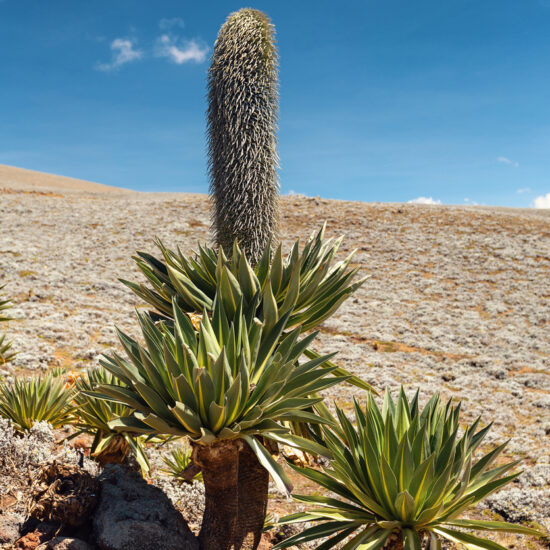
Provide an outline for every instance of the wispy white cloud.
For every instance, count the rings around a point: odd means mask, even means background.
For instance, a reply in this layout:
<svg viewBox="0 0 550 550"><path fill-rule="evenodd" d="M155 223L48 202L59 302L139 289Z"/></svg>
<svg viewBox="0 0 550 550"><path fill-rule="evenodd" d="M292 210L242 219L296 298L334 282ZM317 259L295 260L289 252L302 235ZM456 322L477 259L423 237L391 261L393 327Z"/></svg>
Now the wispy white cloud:
<svg viewBox="0 0 550 550"><path fill-rule="evenodd" d="M408 201L408 203L415 204L436 205L441 205L442 203L440 199L435 200L431 197L419 197Z"/></svg>
<svg viewBox="0 0 550 550"><path fill-rule="evenodd" d="M184 28L184 20L178 17L173 17L175 18L161 18L158 24L160 29L163 30L167 30L175 27Z"/></svg>
<svg viewBox="0 0 550 550"><path fill-rule="evenodd" d="M301 192L297 192L294 190L290 190L286 193L283 194L286 196L299 198L302 197L307 197L309 196Z"/></svg>
<svg viewBox="0 0 550 550"><path fill-rule="evenodd" d="M519 167L519 162L515 161L503 156L499 156L497 159L497 162L505 164L510 165L516 168Z"/></svg>
<svg viewBox="0 0 550 550"><path fill-rule="evenodd" d="M531 188L527 187L523 188L521 188L517 190L517 193L520 194L529 193L531 192Z"/></svg>
<svg viewBox="0 0 550 550"><path fill-rule="evenodd" d="M202 45L194 40L187 41L179 39L177 37L167 34L163 34L158 39L156 45L155 52L158 57L164 57L179 65L185 63L192 61L198 63L204 62L209 49L206 45Z"/></svg>
<svg viewBox="0 0 550 550"><path fill-rule="evenodd" d="M464 202L469 205L476 206L478 206L478 203L468 198L464 198Z"/></svg>
<svg viewBox="0 0 550 550"><path fill-rule="evenodd" d="M96 69L107 72L119 69L122 66L128 63L139 60L143 57L143 51L136 48L135 42L129 39L117 38L111 42L110 47L112 54L112 58L110 62L106 63L96 63Z"/></svg>
<svg viewBox="0 0 550 550"><path fill-rule="evenodd" d="M550 193L545 194L547 195L543 195L536 198L533 202L532 207L539 209L550 209Z"/></svg>
<svg viewBox="0 0 550 550"><path fill-rule="evenodd" d="M143 48L137 48L137 40L128 38L116 38L110 43L111 57L110 62L96 62L95 69L105 72L111 72L117 70L125 64L147 58L164 58L178 65L191 62L200 63L204 62L210 48L199 39L185 40L176 32L176 28L183 28L184 22L180 17L161 19L158 24L161 29L165 31L151 43ZM137 30L130 31L135 34Z"/></svg>

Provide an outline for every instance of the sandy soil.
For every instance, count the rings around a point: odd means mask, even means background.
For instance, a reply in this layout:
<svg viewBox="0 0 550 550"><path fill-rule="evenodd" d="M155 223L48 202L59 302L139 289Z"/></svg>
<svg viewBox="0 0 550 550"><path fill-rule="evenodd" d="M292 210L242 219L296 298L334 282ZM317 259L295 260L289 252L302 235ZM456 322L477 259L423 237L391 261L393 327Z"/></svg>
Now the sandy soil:
<svg viewBox="0 0 550 550"><path fill-rule="evenodd" d="M327 219L330 236L345 235L341 255L357 247L356 264L372 278L324 325L316 346L324 351L339 351L338 361L379 389L397 390L402 383L409 392L419 387L423 401L436 390L463 402L464 418L471 420L481 413L485 422L495 421L489 443L511 438L506 457L523 459L526 471L512 487L493 496L476 513L488 517L499 515L514 521L536 522L550 530L550 221L549 212L530 210L341 202L296 196L282 198L281 239L288 244L296 238L305 238ZM113 325L136 335L134 308L143 306L117 279L142 280L131 259L137 249L156 253L152 240L157 235L170 247L180 246L186 252L209 237L208 197L202 195L99 192L99 188L82 186L79 193L69 192L64 179L61 187L51 186L45 194L5 178L0 169L0 281L16 304L9 330L19 354L14 364L1 373L6 376L60 365L80 368L96 363L101 353L117 345ZM345 407L357 392L347 385L333 389L329 395ZM533 543L500 538L509 548L543 548ZM274 510L289 506L281 498L273 498Z"/></svg>

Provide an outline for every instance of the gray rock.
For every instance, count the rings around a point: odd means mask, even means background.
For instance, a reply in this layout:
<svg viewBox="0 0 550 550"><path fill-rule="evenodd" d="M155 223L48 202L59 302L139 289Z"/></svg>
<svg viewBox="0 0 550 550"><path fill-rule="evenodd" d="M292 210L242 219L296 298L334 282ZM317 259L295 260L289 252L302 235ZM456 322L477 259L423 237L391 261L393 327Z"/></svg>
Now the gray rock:
<svg viewBox="0 0 550 550"><path fill-rule="evenodd" d="M0 517L0 547L5 544L9 544L14 542L20 537L19 530L19 523L21 518L10 514L3 515L3 513Z"/></svg>
<svg viewBox="0 0 550 550"><path fill-rule="evenodd" d="M93 547L89 545L89 544L82 540L68 537L57 537L39 546L38 546L36 550L93 550Z"/></svg>
<svg viewBox="0 0 550 550"><path fill-rule="evenodd" d="M198 550L198 543L181 515L174 507L166 495L158 488L148 484L136 472L130 471L120 466L108 466L100 476L101 490L100 502L96 510L93 523L95 541L101 550L156 550L161 548L165 550Z"/></svg>

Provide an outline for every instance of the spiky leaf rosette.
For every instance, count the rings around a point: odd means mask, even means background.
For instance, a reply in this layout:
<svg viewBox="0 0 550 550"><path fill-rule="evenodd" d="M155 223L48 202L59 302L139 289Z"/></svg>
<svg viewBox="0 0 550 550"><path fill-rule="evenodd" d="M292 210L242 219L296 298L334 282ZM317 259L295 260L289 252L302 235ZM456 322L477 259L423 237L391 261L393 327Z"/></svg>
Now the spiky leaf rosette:
<svg viewBox="0 0 550 550"><path fill-rule="evenodd" d="M188 483L195 481L203 481L202 474L200 471L196 473L194 471L191 477L185 474L187 470L192 464L192 450L188 449L183 446L179 446L171 450L169 455L163 457L163 461L166 467L162 471L168 474L177 480Z"/></svg>
<svg viewBox="0 0 550 550"><path fill-rule="evenodd" d="M5 364L10 361L14 358L16 354L10 351L12 344L11 342L6 340L6 334L0 334L0 365ZM0 300L0 322L6 322L12 319L4 313L12 305L10 300ZM4 286L0 286L0 290L4 289L5 284Z"/></svg>
<svg viewBox="0 0 550 550"><path fill-rule="evenodd" d="M269 242L263 250L261 260L253 267L246 253L235 242L229 258L223 251L199 245L199 251L190 255L184 254L179 248L175 251L166 248L160 240L155 241L163 257L159 259L145 252L138 252L134 259L151 286L135 283L122 279L121 281L155 309L160 314L168 318L172 317L172 299L176 298L178 305L186 312L212 311L214 296L220 286L226 287L238 300L242 295L244 308L249 306L259 290L262 295L268 295L268 299L259 301L256 314L262 320L266 308L276 308L278 316L292 310L287 328L293 328L301 324L303 332L316 327L334 313L344 300L363 284L367 277L353 283L359 268L348 269L353 256L353 252L343 261L333 263L342 239L325 238L325 225L321 230L311 235L300 252L300 241L295 242L289 254L284 257L281 245L273 252Z"/></svg>
<svg viewBox="0 0 550 550"><path fill-rule="evenodd" d="M29 430L35 422L47 421L55 428L68 423L71 410L71 401L74 393L72 389L65 387L65 382L60 378L56 378L48 375L25 379L16 379L12 382L0 382L0 416L12 421L15 428L20 431Z"/></svg>
<svg viewBox="0 0 550 550"><path fill-rule="evenodd" d="M314 453L325 453L326 449L314 442L293 435L283 423L289 421L324 423L328 421L306 410L321 400L310 395L346 379L329 375L333 369L321 367L329 356L298 363L299 358L313 337L299 339L299 327L285 335L290 312L277 319L269 314L262 322L254 316L255 307L245 310L240 299L233 314L227 315L224 300L215 296L211 320L205 311L197 331L187 315L174 303L174 323L170 328L163 322L155 324L148 315L137 314L145 342L145 347L119 331L120 341L128 356L128 360L115 353L100 362L126 386L102 385L97 389L97 398L108 396L134 409L133 415L108 423L112 428L146 434L188 436L198 445L208 445L221 440L244 439L276 481L288 488L290 483L281 467L261 443L258 437L267 438Z"/></svg>
<svg viewBox="0 0 550 550"><path fill-rule="evenodd" d="M7 316L4 312L11 307L11 301L9 300L0 300L0 322L3 322L11 320L11 318ZM3 289L5 285L1 286L0 285L0 290L2 290Z"/></svg>
<svg viewBox="0 0 550 550"><path fill-rule="evenodd" d="M380 550L392 534L397 533L402 539L406 550L420 550L423 538L430 550L441 550L441 538L471 549L506 550L496 542L478 537L463 530L499 531L541 535L536 530L505 522L458 519L462 512L514 479L518 474L506 475L518 462L491 467L504 448L506 442L477 460L473 456L491 426L479 429L480 418L459 432L459 406L442 405L436 393L422 411L418 408L418 392L410 403L402 389L396 404L388 392L381 411L370 394L364 411L355 401L356 426L337 408L339 424L336 428L323 427L327 445L333 456L329 467L323 472L309 468L294 468L304 476L331 492L335 496L294 496L298 501L316 505L315 509L283 518L280 523L292 523L306 521L321 522L273 547L279 549L323 537L332 537L317 548L325 550L332 548L347 537L346 550L360 549Z"/></svg>
<svg viewBox="0 0 550 550"><path fill-rule="evenodd" d="M230 255L235 239L254 265L259 260L268 242L273 238L277 221L278 198L276 133L278 112L278 58L274 40L274 28L265 13L252 9L242 9L230 15L220 30L215 45L208 77L208 138L210 185L213 209L212 216L216 242Z"/></svg>
<svg viewBox="0 0 550 550"><path fill-rule="evenodd" d="M0 366L5 364L13 360L16 354L14 352L10 351L12 347L12 343L6 339L6 335L0 333Z"/></svg>
<svg viewBox="0 0 550 550"><path fill-rule="evenodd" d="M86 432L94 437L90 453L101 461L106 455L119 453L123 460L128 450L132 451L143 472L148 472L150 468L147 456L145 452L143 438L130 431L118 431L111 428L108 423L118 418L130 416L133 410L124 404L95 397L94 393L98 387L105 384L114 386L123 387L123 384L108 371L103 368L91 368L87 370L87 376L78 378L75 384L76 393L74 399L76 406L71 415L70 423L77 427L77 432L71 436L71 440Z"/></svg>
<svg viewBox="0 0 550 550"><path fill-rule="evenodd" d="M333 263L342 239L333 240L324 238L325 226L318 232L313 234L300 252L300 241L295 242L289 254L284 258L280 245L273 255L270 244L266 246L258 263L253 267L244 253L236 243L229 259L223 250L216 250L207 246L199 246L199 252L190 256L168 249L160 241L156 241L162 254L162 260L141 251L134 259L151 286L120 280L155 309L152 317L173 318L172 300L176 300L178 306L187 312L212 313L215 295L220 288L223 292L223 300L226 311L233 316L237 304L242 300L243 309L255 309L254 315L263 321L270 315L276 320L290 312L285 331L299 327L302 332L313 329L333 314L345 300L363 284L367 277L354 281L358 268L348 269L354 253L341 262ZM371 387L357 377L352 377L349 381L357 386L370 391ZM306 353L311 359L319 356L314 352L308 349ZM341 369L333 371L339 375L348 375L346 371Z"/></svg>

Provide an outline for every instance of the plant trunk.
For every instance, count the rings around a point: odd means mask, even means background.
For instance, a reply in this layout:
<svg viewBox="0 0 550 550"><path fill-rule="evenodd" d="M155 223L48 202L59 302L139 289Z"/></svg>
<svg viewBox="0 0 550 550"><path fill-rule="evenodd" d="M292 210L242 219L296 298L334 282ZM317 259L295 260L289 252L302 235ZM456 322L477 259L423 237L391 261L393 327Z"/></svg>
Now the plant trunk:
<svg viewBox="0 0 550 550"><path fill-rule="evenodd" d="M92 447L92 455L99 464L103 467L107 464L123 464L127 457L131 447L123 436L117 435L111 441L108 446L98 453L94 452L94 447Z"/></svg>
<svg viewBox="0 0 550 550"><path fill-rule="evenodd" d="M200 546L202 550L230 550L234 539L239 509L238 504L238 474L240 441L223 440L209 445L193 444L193 461L201 467L205 488L205 509L199 537Z"/></svg>
<svg viewBox="0 0 550 550"><path fill-rule="evenodd" d="M385 550L402 550L404 549L403 542L403 538L401 534L393 534L388 541L385 546Z"/></svg>
<svg viewBox="0 0 550 550"><path fill-rule="evenodd" d="M239 455L238 492L238 516L234 540L234 550L255 550L260 542L267 508L268 496L269 473L260 463L249 445L243 442Z"/></svg>

